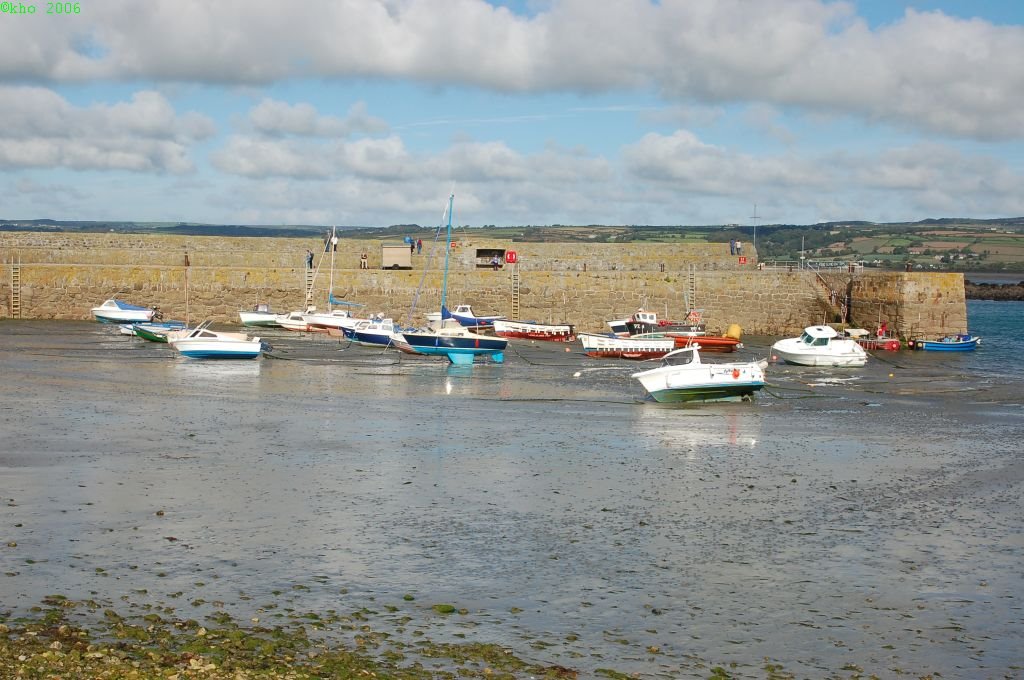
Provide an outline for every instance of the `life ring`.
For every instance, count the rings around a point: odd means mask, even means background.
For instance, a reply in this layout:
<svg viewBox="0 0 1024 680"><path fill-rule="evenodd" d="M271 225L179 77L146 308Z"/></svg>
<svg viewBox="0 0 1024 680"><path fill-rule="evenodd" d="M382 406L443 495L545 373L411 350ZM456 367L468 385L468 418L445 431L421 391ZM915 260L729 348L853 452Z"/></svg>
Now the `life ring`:
<svg viewBox="0 0 1024 680"><path fill-rule="evenodd" d="M735 368L734 368L732 372L732 377L737 380L740 376L740 370Z"/></svg>

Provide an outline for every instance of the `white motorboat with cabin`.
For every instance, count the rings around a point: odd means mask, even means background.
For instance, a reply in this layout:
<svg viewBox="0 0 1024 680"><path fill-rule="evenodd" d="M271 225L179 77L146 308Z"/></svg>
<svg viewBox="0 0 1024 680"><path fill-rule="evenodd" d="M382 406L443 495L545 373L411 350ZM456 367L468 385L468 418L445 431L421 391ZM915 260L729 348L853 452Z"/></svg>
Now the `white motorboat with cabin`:
<svg viewBox="0 0 1024 680"><path fill-rule="evenodd" d="M259 337L251 337L244 333L212 331L209 327L209 321L184 333L177 337L168 337L168 344L184 356L191 358L212 359L250 359L258 357L262 353L263 344Z"/></svg>
<svg viewBox="0 0 1024 680"><path fill-rule="evenodd" d="M269 305L265 303L259 303L251 310L239 310L239 315L241 322L244 326L261 327L278 327L277 318L281 315L270 310Z"/></svg>
<svg viewBox="0 0 1024 680"><path fill-rule="evenodd" d="M829 326L813 326L805 328L799 337L779 340L772 347L772 354L791 364L820 367L863 367L867 361L867 353L855 340L841 337L837 331Z"/></svg>
<svg viewBox="0 0 1024 680"><path fill-rule="evenodd" d="M113 298L105 301L100 305L90 310L96 320L102 323L139 323L152 321L158 314L158 309L144 307L131 304Z"/></svg>
<svg viewBox="0 0 1024 680"><path fill-rule="evenodd" d="M662 357L660 367L636 373L632 375L657 402L668 403L749 399L755 392L763 388L765 382L764 371L767 362L737 362L708 364L701 361L698 344L675 350Z"/></svg>

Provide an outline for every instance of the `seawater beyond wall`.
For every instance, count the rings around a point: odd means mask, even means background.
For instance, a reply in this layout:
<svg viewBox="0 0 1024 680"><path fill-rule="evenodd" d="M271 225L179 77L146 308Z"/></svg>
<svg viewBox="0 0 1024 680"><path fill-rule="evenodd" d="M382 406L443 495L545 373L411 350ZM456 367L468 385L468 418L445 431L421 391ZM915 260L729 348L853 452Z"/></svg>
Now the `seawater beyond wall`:
<svg viewBox="0 0 1024 680"><path fill-rule="evenodd" d="M963 278L961 274L841 272L824 276L808 270L758 268L756 253L746 247L745 260L729 254L727 244L689 243L528 243L463 237L452 250L448 279L448 304L471 304L478 313L512 314L513 268L507 264L496 272L488 265L491 251L515 251L519 259L520 319L574 323L580 331L606 332L605 320L626 316L641 307L669 317L682 317L688 304L702 310L710 330L723 330L730 324L739 324L747 334L789 335L810 324L839 321L846 304L854 324L872 328L879 317L904 334L927 335L964 331L967 325ZM316 254L313 304L325 309L332 277L334 297L364 304L366 313L381 312L408 323L422 323L426 312L438 309L443 270L443 249L426 243L422 253L411 256L413 270L381 269L381 241L340 239L332 272L323 241L286 238L248 238L35 232L0 232L0 317L12 317L12 303L17 296L22 318L88 319L92 308L111 296L144 306L159 306L167 318L209 319L235 325L238 311L262 302L281 312L304 307L308 273L304 265L307 247ZM359 269L360 254L367 253L368 269Z"/></svg>

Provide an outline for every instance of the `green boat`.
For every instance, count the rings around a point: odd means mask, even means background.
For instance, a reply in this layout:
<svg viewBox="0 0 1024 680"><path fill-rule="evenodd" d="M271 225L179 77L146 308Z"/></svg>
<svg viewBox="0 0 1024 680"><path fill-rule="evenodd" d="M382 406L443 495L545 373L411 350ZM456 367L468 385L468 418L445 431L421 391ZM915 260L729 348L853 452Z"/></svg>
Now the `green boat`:
<svg viewBox="0 0 1024 680"><path fill-rule="evenodd" d="M147 324L133 324L134 334L149 341L153 342L168 343L167 333L171 331L180 330L184 328L184 324L180 322L168 322L170 323Z"/></svg>

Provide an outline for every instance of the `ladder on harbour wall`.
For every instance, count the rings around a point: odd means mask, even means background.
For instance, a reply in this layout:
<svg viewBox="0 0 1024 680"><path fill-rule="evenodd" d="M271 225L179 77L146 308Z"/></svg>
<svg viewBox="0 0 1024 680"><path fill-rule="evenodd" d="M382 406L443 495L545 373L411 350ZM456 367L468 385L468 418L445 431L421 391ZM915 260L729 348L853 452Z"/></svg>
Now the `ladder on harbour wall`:
<svg viewBox="0 0 1024 680"><path fill-rule="evenodd" d="M688 265L687 284L687 289L684 291L685 305L687 312L688 312L696 307L696 266L692 264Z"/></svg>
<svg viewBox="0 0 1024 680"><path fill-rule="evenodd" d="M307 308L312 305L313 295L313 288L315 277L315 270L308 267L305 271L305 307Z"/></svg>
<svg viewBox="0 0 1024 680"><path fill-rule="evenodd" d="M10 280L10 312L11 318L18 319L22 318L21 293L21 282L20 259L11 263Z"/></svg>
<svg viewBox="0 0 1024 680"><path fill-rule="evenodd" d="M511 319L520 319L520 272L518 262L512 265L511 278Z"/></svg>

